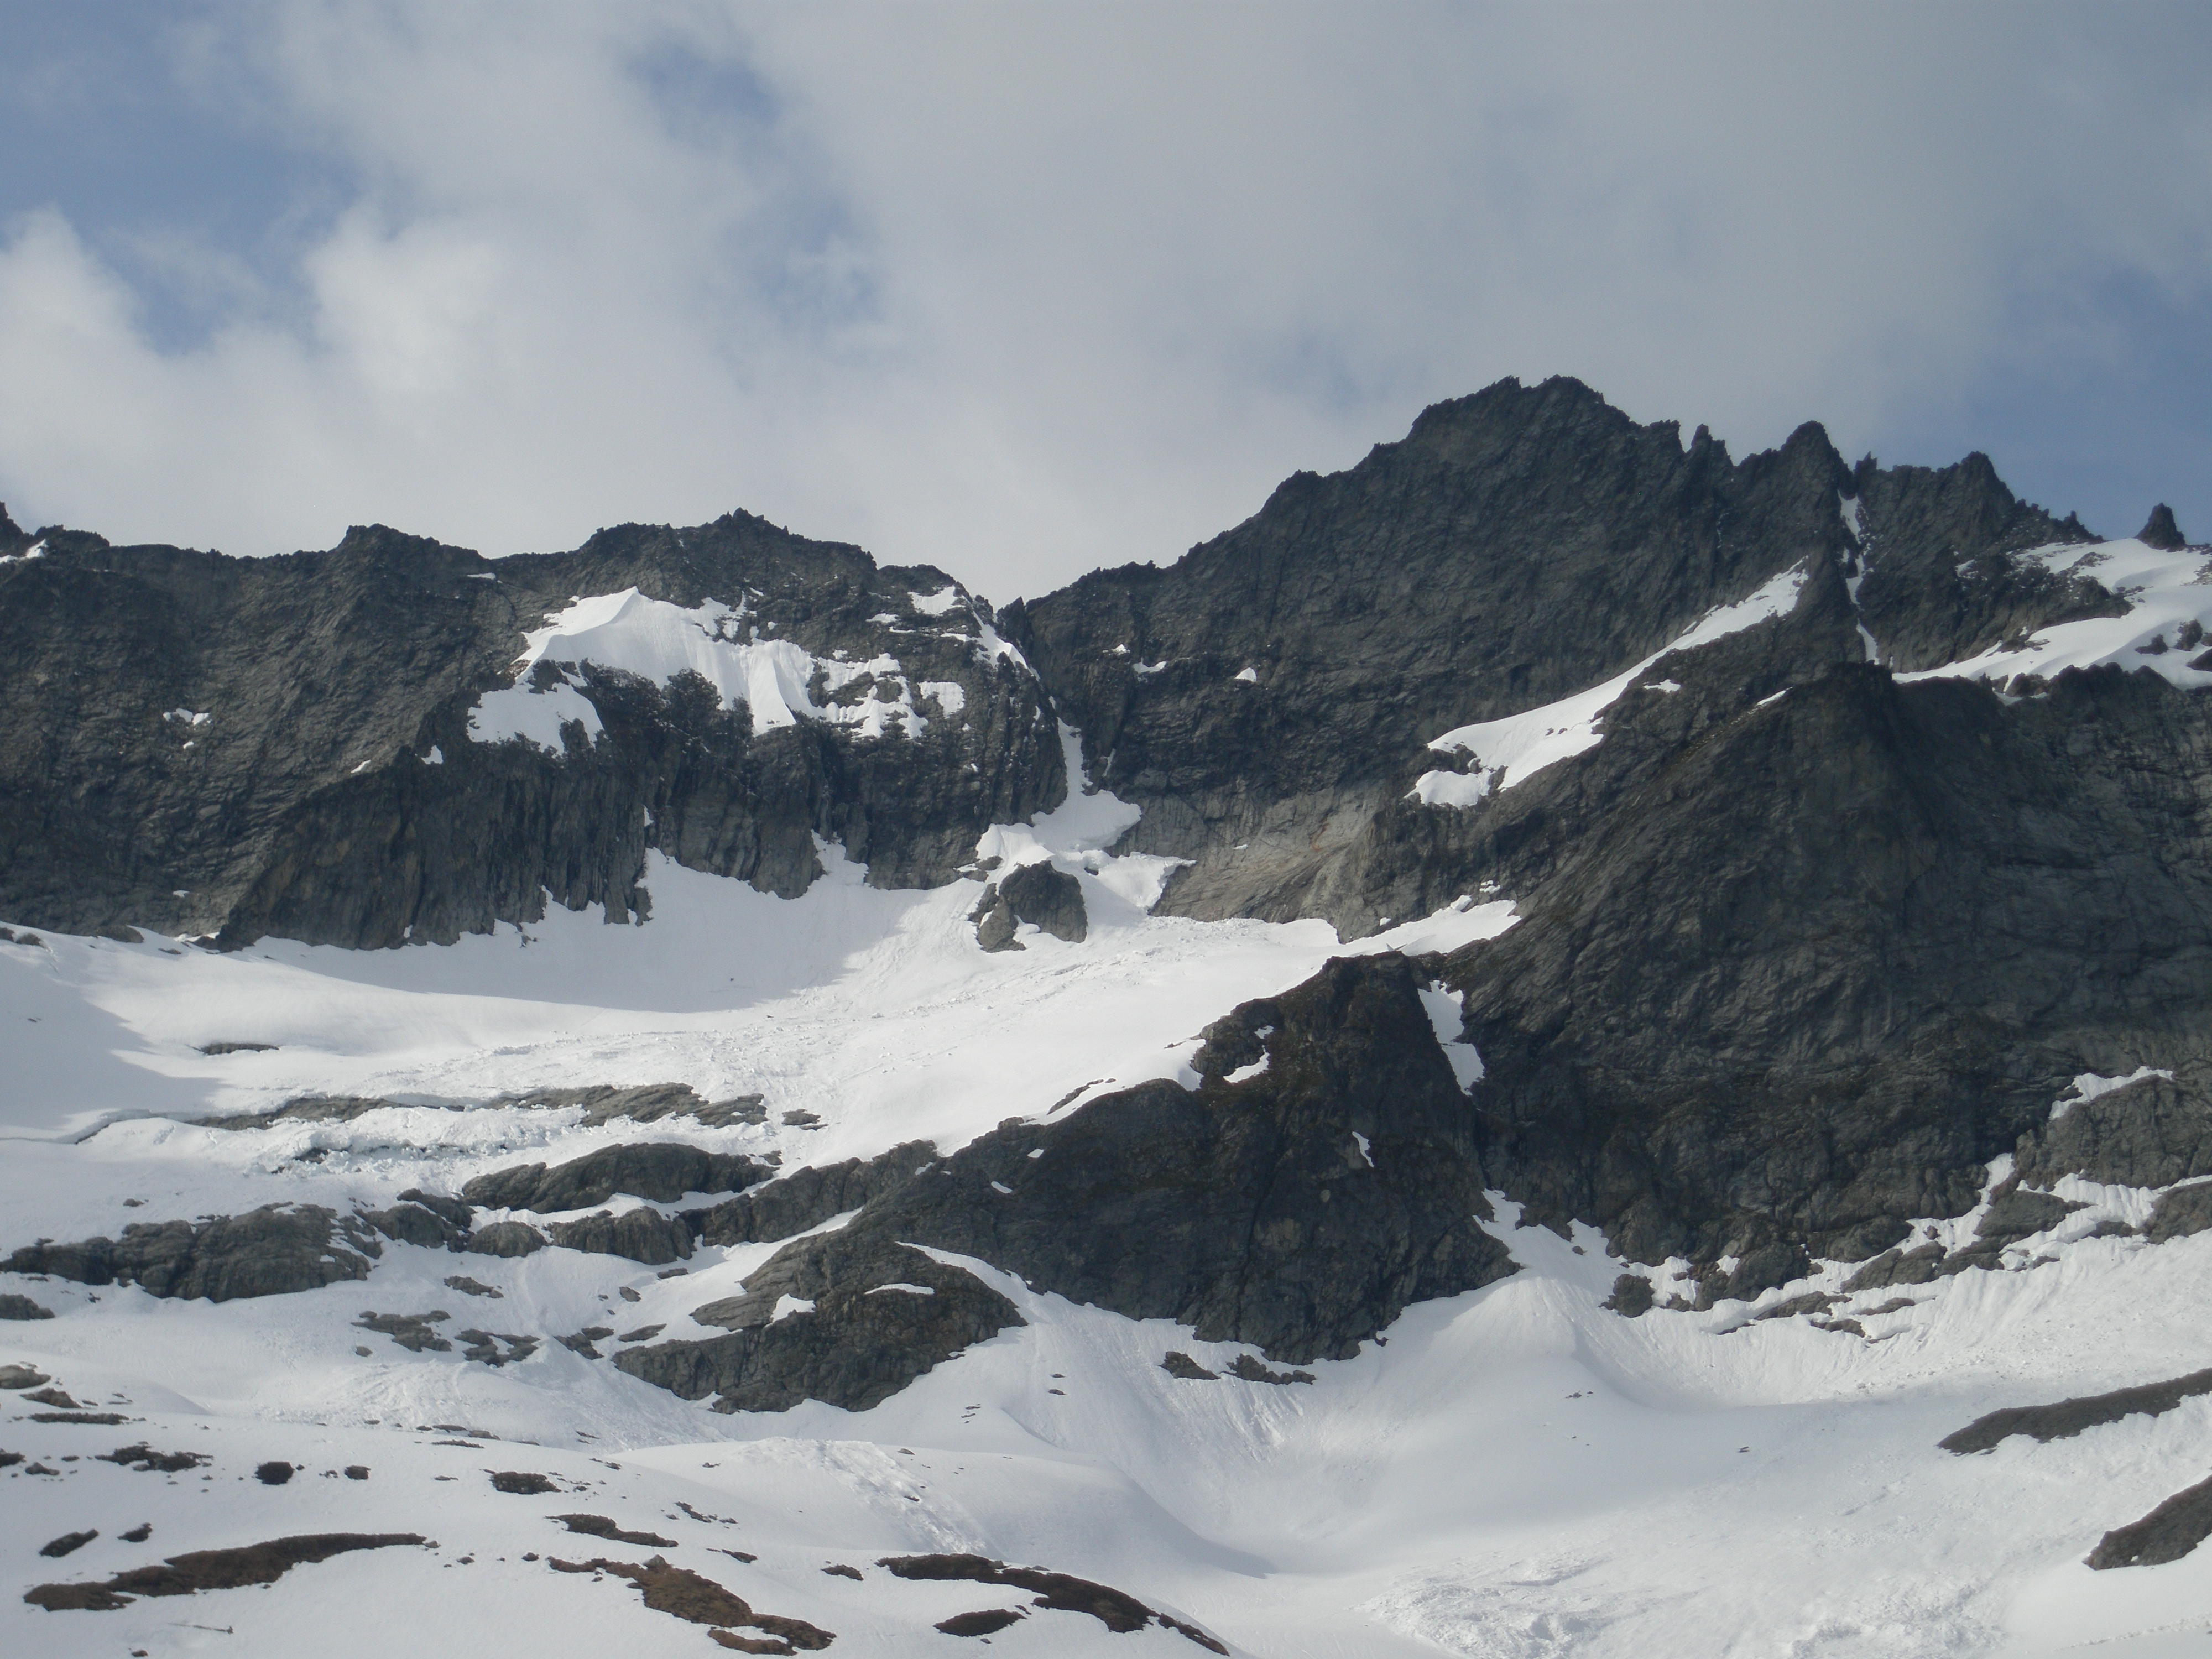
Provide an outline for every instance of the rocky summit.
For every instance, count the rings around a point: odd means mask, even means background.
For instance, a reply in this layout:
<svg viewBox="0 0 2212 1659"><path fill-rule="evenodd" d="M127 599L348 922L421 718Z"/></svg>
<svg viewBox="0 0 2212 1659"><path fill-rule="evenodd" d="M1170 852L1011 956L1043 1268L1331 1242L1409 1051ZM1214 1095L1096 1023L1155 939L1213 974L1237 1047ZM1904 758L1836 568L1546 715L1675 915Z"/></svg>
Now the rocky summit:
<svg viewBox="0 0 2212 1659"><path fill-rule="evenodd" d="M1286 479L1251 518L1166 566L1136 562L997 606L939 569L893 567L752 518L604 530L574 550L497 559L374 526L323 551L255 560L0 523L0 1455L11 1653L154 1640L144 1599L186 1595L245 1652L301 1651L305 1610L402 1594L447 1607L457 1631L550 1598L597 1639L924 1654L964 1638L1055 1654L1168 1647L1263 1655L2139 1654L2212 1606L2202 1450L2212 1202L2212 559L2160 504L2124 539L2019 500L1979 454L1941 471L1845 459L1815 424L1747 459L1559 379L1442 403L1344 473ZM565 1559L568 1533L646 1556Z"/></svg>

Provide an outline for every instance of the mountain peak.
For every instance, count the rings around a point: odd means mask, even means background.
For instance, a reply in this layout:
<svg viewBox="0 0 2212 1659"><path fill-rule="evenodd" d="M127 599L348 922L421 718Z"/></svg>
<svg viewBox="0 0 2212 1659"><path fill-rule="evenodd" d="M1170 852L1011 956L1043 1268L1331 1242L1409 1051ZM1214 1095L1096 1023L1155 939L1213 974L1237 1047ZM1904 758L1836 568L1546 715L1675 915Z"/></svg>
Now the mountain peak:
<svg viewBox="0 0 2212 1659"><path fill-rule="evenodd" d="M2178 526L2173 512L2167 504L2161 502L2154 507L2143 528L2138 532L2136 539L2151 547L2169 550L2177 550L2188 544Z"/></svg>

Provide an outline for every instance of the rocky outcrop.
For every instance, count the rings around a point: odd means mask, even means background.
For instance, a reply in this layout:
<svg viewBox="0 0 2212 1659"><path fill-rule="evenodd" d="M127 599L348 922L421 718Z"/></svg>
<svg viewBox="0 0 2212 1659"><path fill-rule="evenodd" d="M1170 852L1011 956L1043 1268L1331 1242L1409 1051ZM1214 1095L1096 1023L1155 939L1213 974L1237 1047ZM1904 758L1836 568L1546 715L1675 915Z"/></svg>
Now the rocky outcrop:
<svg viewBox="0 0 2212 1659"><path fill-rule="evenodd" d="M271 1205L242 1215L198 1222L175 1221L129 1225L118 1240L100 1237L73 1243L38 1243L13 1251L0 1271L46 1274L88 1285L133 1284L155 1297L226 1300L309 1290L365 1276L382 1248L360 1220L314 1205L289 1207Z"/></svg>
<svg viewBox="0 0 2212 1659"><path fill-rule="evenodd" d="M2142 529L2138 532L2136 538L2151 547L2166 550L2179 550L2188 544L2179 527L2172 509L2166 504L2161 501L2154 507Z"/></svg>
<svg viewBox="0 0 2212 1659"><path fill-rule="evenodd" d="M617 1216L603 1212L576 1221L550 1224L546 1231L552 1244L584 1252L614 1255L650 1266L662 1266L690 1257L693 1253L693 1234L685 1221L640 1207Z"/></svg>
<svg viewBox="0 0 2212 1659"><path fill-rule="evenodd" d="M1513 1271L1507 1251L1479 1224L1490 1216L1473 1111L1443 1055L1407 963L1385 957L1336 960L1305 986L1230 1018L1265 1054L1266 1070L1232 1084L1218 1065L1193 1089L1162 1081L1101 1097L1054 1123L1011 1122L945 1159L916 1163L904 1148L881 1174L885 1184L842 1230L794 1240L746 1280L743 1296L696 1310L699 1322L732 1327L730 1337L661 1345L619 1356L622 1369L695 1399L715 1392L726 1409L779 1409L807 1396L860 1410L965 1346L1019 1320L1011 1303L912 1246L977 1259L1042 1290L1137 1318L1172 1318L1207 1340L1250 1342L1278 1361L1348 1357L1412 1303L1479 1287ZM741 1200L756 1206L785 1183L777 1182ZM1216 1042L1210 1065L1236 1051Z"/></svg>
<svg viewBox="0 0 2212 1659"><path fill-rule="evenodd" d="M2022 1135L2015 1147L2017 1169L2023 1179L2043 1183L2067 1174L2078 1174L2098 1182L2156 1188L2212 1174L2212 1073L2191 1059L2182 1060L2172 1077L2153 1074L2068 1107L2060 1117L2038 1125Z"/></svg>
<svg viewBox="0 0 2212 1659"><path fill-rule="evenodd" d="M850 1159L827 1165L805 1167L711 1206L687 1210L683 1216L704 1244L720 1245L778 1241L810 1230L841 1214L854 1211L935 1166L938 1153L933 1143L905 1142L870 1160Z"/></svg>
<svg viewBox="0 0 2212 1659"><path fill-rule="evenodd" d="M726 1336L629 1349L614 1357L617 1368L691 1400L714 1395L715 1410L783 1410L811 1397L856 1412L873 1406L971 1344L1023 1322L1011 1304L969 1273L874 1234L830 1234L791 1246L748 1281L746 1296L697 1310L699 1322L729 1325Z"/></svg>
<svg viewBox="0 0 2212 1659"><path fill-rule="evenodd" d="M1937 1443L1942 1449L1960 1455L1991 1450L2011 1435L2026 1435L2040 1443L2077 1436L2086 1430L2140 1414L2155 1417L2179 1407L2185 1401L2212 1393L2212 1369L2166 1381L2119 1389L2100 1395L2072 1398L2051 1404L2004 1408L1988 1413Z"/></svg>
<svg viewBox="0 0 2212 1659"><path fill-rule="evenodd" d="M1008 1124L865 1209L851 1227L981 1259L1042 1289L1138 1318L1166 1317L1193 1327L1200 1340L1249 1342L1279 1361L1347 1357L1411 1303L1477 1287L1512 1271L1506 1250L1478 1224L1490 1214L1473 1114L1438 1047L1409 966L1400 957L1341 959L1273 1004L1266 1072L1239 1083L1209 1076L1196 1091L1164 1081L1099 1097L1052 1124Z"/></svg>
<svg viewBox="0 0 2212 1659"><path fill-rule="evenodd" d="M2141 1520L2106 1533L2085 1560L2089 1568L2099 1571L2126 1566L2158 1565L2179 1559L2192 1553L2207 1536L2212 1536L2212 1478L2167 1498Z"/></svg>
<svg viewBox="0 0 2212 1659"><path fill-rule="evenodd" d="M462 1247L465 1251L496 1257L513 1258L528 1255L544 1247L546 1238L537 1229L520 1221L508 1220L488 1224L475 1229L465 1238Z"/></svg>
<svg viewBox="0 0 2212 1659"><path fill-rule="evenodd" d="M535 921L551 902L625 921L650 908L641 879L647 850L787 896L805 890L817 870L815 836L837 842L883 885L950 881L983 829L1057 801L1064 787L1060 746L1035 675L994 642L989 610L933 569L880 569L856 548L806 541L743 514L687 530L631 526L603 532L574 552L492 560L380 527L353 530L331 551L248 561L167 547L113 548L94 534L46 529L42 557L0 567L0 914L79 933L123 921L242 943L265 933L371 947ZM502 686L529 631L574 599L629 590L688 609L715 599L744 613L744 638L785 642L796 662L867 664L835 691L816 673L817 717L763 730L695 676L658 684L586 661L554 672L596 715L599 734L571 724L556 753L526 741L472 742L468 715L481 695ZM869 696L914 708L896 731L836 717Z"/></svg>
<svg viewBox="0 0 2212 1659"><path fill-rule="evenodd" d="M2212 1183L2197 1183L2177 1188L2160 1195L2144 1229L2145 1235L2154 1243L2190 1236L2212 1229Z"/></svg>
<svg viewBox="0 0 2212 1659"><path fill-rule="evenodd" d="M1079 944L1087 935L1087 915L1079 881L1048 863L1041 861L1023 866L1000 879L989 883L969 920L976 925L978 944L987 951L1024 949L1015 936L1018 923L1025 922L1063 940Z"/></svg>
<svg viewBox="0 0 2212 1659"><path fill-rule="evenodd" d="M542 1164L515 1166L476 1177L464 1186L461 1197L468 1203L488 1208L523 1209L548 1213L592 1208L621 1194L655 1201L672 1201L690 1194L741 1191L775 1174L772 1167L741 1155L711 1154L683 1142L629 1143L605 1148L550 1169Z"/></svg>

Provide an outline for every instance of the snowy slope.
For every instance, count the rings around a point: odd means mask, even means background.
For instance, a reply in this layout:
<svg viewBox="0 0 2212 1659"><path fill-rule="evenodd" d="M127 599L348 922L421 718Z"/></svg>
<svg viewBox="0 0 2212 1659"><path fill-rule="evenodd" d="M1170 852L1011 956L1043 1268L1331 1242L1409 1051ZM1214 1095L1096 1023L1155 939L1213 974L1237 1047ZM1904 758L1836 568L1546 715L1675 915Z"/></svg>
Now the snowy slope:
<svg viewBox="0 0 2212 1659"><path fill-rule="evenodd" d="M547 1652L724 1650L609 1573L558 1573L547 1561L667 1562L834 1636L841 1655L961 1652L934 1625L963 1611L1026 1608L994 1649L1060 1655L1202 1652L1165 1624L1121 1633L1002 1587L896 1578L881 1558L960 1552L1082 1576L1254 1656L2010 1656L2196 1652L2212 1619L2212 1556L2111 1574L2081 1565L2099 1536L2197 1480L2212 1401L1961 1459L1935 1443L1984 1411L2172 1376L2212 1364L2212 1238L2092 1237L2100 1219L2142 1220L2150 1195L2069 1180L2057 1192L2087 1206L2008 1253L2006 1268L1841 1298L1862 1333L1754 1314L1847 1276L1836 1267L1747 1304L1625 1319L1602 1306L1621 1267L1598 1236L1492 1224L1522 1271L1481 1291L1414 1307L1354 1358L1311 1364L1311 1383L1183 1380L1161 1368L1171 1350L1220 1372L1239 1350L1039 1293L981 1262L966 1262L1026 1319L859 1414L821 1405L724 1417L576 1354L554 1339L594 1324L699 1336L691 1310L734 1291L776 1247L703 1248L678 1273L559 1249L512 1261L392 1243L366 1280L218 1305L0 1274L58 1316L0 1325L0 1353L122 1424L40 1423L21 1390L0 1395L0 1651L381 1654L397 1639ZM2 1246L279 1202L386 1203L402 1189L645 1138L821 1164L927 1137L947 1151L998 1124L1148 1077L1187 1080L1199 1029L1235 1004L1304 981L1331 954L1449 948L1511 926L1510 907L1470 902L1347 948L1322 923L1195 922L1146 915L1164 861L1109 855L1132 809L1080 793L1057 814L992 831L978 856L1049 860L1080 881L1091 927L1079 946L1024 928L1020 954L983 955L967 917L978 888L884 893L825 847L830 876L795 902L656 863L653 921L611 927L590 912L458 944L362 954L273 942L228 956L162 938L0 942L0 1007L15 1064L0 1084ZM50 1613L17 1599L31 1585L92 1581L179 1553L339 1530L426 1539L295 1566L273 1584ZM685 1082L708 1098L763 1094L765 1123L582 1126L578 1110L527 1105L534 1087ZM362 1317L428 1311L539 1345L512 1364L401 1348ZM178 1119L264 1109L311 1091L402 1101L349 1121L229 1131ZM1427 1005L1463 1086L1481 1075L1446 997ZM167 1474L98 1460L137 1443L208 1461ZM549 1516L587 1513L661 1544L576 1534ZM495 1472L542 1474L555 1491L498 1492ZM100 1535L52 1560L40 1547L79 1530ZM271 1460L299 1466L282 1486L253 1476ZM1976 1214L1934 1228L1962 1243Z"/></svg>
<svg viewBox="0 0 2212 1659"><path fill-rule="evenodd" d="M2127 605L2125 615L2087 618L2045 628L2014 646L2001 644L1966 659L1899 678L1907 681L1939 677L1986 679L2001 688L2019 674L2050 678L2065 670L2112 664L2130 671L2147 666L2184 690L2212 685L2212 672L2191 665L2203 652L2203 634L2212 610L2212 561L2203 548L2157 549L2131 538L2087 545L2068 544L2033 550L2021 556L2060 574L2090 574Z"/></svg>

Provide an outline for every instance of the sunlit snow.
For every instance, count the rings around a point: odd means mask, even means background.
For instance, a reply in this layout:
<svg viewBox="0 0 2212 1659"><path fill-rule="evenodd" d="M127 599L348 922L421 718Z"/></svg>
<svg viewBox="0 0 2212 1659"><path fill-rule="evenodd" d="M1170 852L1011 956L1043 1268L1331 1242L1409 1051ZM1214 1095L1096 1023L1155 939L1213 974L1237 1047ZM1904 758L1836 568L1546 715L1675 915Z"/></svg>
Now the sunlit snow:
<svg viewBox="0 0 2212 1659"><path fill-rule="evenodd" d="M1744 600L1712 611L1665 647L1603 683L1559 701L1506 718L1456 727L1430 741L1431 750L1468 756L1470 763L1466 770L1429 770L1418 780L1410 796L1431 805L1473 806L1495 789L1510 788L1559 762L1585 751L1601 741L1597 721L1637 680L1666 653L1701 646L1790 612L1796 604L1808 574L1802 565L1776 576Z"/></svg>
<svg viewBox="0 0 2212 1659"><path fill-rule="evenodd" d="M2041 629L2016 647L2000 644L1970 658L1932 669L1898 676L1901 682L1943 678L1985 678L2002 689L2017 674L2051 678L2065 669L2113 664L2130 671L2148 667L2179 688L2194 689L2212 685L2212 672L2191 665L2212 643L2202 637L2212 623L2212 557L2203 549L2159 550L2130 538L2096 544L2066 544L2036 549L2019 556L2062 574L2081 572L2094 577L2129 606L2124 616L2087 618Z"/></svg>

